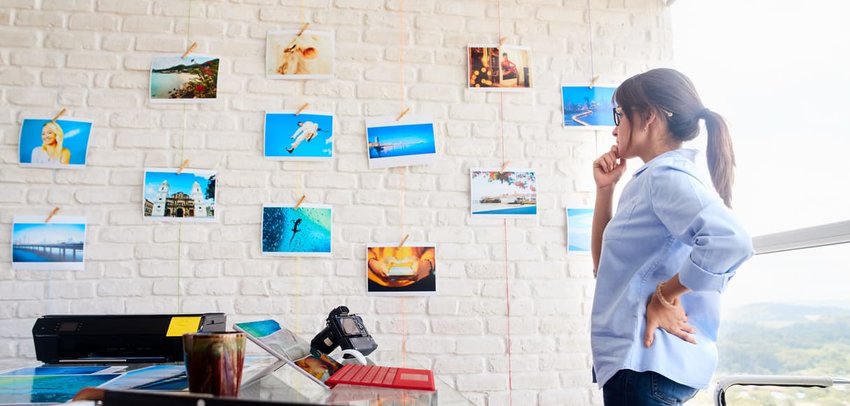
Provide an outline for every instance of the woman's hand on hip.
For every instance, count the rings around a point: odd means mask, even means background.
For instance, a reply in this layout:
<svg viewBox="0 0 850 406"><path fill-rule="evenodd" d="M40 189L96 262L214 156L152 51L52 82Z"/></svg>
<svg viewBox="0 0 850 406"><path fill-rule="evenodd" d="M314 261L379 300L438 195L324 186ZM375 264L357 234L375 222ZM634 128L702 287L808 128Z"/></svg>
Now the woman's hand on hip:
<svg viewBox="0 0 850 406"><path fill-rule="evenodd" d="M688 324L688 319L684 309L678 299L674 299L671 303L665 304L660 301L654 292L651 296L646 308L646 327L644 341L645 347L650 347L653 342L655 330L659 328L692 344L696 344L696 341L692 334L696 334L696 330L692 325Z"/></svg>
<svg viewBox="0 0 850 406"><path fill-rule="evenodd" d="M626 168L626 160L619 157L617 146L613 145L611 150L603 154L593 162L593 172L594 180L598 188L603 188L615 185L620 179Z"/></svg>

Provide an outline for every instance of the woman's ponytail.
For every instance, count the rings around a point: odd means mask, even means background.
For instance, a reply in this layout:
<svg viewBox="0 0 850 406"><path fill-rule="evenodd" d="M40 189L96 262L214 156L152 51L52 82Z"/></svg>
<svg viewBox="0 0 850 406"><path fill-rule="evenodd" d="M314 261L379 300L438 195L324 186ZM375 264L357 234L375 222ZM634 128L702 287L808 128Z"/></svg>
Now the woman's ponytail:
<svg viewBox="0 0 850 406"><path fill-rule="evenodd" d="M728 128L725 121L721 115L704 108L699 115L705 122L708 135L707 142L707 149L706 153L708 166L713 185L724 202L726 206L731 208L732 190L732 186L734 182L734 174L735 158L731 139Z"/></svg>

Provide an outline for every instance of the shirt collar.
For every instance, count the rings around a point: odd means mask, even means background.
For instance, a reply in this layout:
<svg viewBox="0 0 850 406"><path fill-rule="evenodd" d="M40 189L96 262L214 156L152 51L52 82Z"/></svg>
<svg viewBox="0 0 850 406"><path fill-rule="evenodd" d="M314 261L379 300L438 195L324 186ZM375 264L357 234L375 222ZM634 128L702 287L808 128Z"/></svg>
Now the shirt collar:
<svg viewBox="0 0 850 406"><path fill-rule="evenodd" d="M679 148L674 150L668 151L657 156L645 164L634 173L633 177L636 177L650 167L656 165L661 161L668 158L677 157L681 157L686 159L693 163L695 159L696 155L698 151L694 149Z"/></svg>

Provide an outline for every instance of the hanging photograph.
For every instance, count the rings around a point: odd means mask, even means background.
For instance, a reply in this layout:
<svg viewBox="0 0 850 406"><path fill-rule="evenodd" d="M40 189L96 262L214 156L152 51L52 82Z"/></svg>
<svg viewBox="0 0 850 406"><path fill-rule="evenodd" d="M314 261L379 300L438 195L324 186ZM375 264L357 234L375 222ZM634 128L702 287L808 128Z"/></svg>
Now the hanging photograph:
<svg viewBox="0 0 850 406"><path fill-rule="evenodd" d="M470 173L471 197L471 213L473 217L490 218L524 218L535 217L537 213L537 196L536 173L529 169L506 169L505 171L480 169L472 169Z"/></svg>
<svg viewBox="0 0 850 406"><path fill-rule="evenodd" d="M436 158L436 146L433 120L407 115L398 122L395 116L381 116L366 118L367 145L369 164L370 169L432 164Z"/></svg>
<svg viewBox="0 0 850 406"><path fill-rule="evenodd" d="M263 205L262 234L262 251L263 255L286 256L312 256L327 257L331 256L332 226L332 207L325 205L309 205L303 204L296 208L292 205Z"/></svg>
<svg viewBox="0 0 850 406"><path fill-rule="evenodd" d="M21 127L19 139L19 161L21 166L43 167L50 168L81 168L86 165L88 146L92 125L90 121L71 119L65 119L53 121L49 119L24 119Z"/></svg>
<svg viewBox="0 0 850 406"><path fill-rule="evenodd" d="M332 158L333 152L333 114L304 111L297 115L293 112L266 112L264 130L264 155L267 159L284 160L326 160Z"/></svg>
<svg viewBox="0 0 850 406"><path fill-rule="evenodd" d="M289 30L287 31L271 31L267 33L266 68L267 77L271 79L330 79L333 75L334 53L334 39L333 32L315 31L305 31L299 36L297 30Z"/></svg>
<svg viewBox="0 0 850 406"><path fill-rule="evenodd" d="M415 243L410 243L400 247L396 244L370 245L367 248L367 293L374 295L403 296L416 295L432 295L436 293L436 249L434 245Z"/></svg>
<svg viewBox="0 0 850 406"><path fill-rule="evenodd" d="M35 270L80 271L84 270L86 230L86 221L84 217L54 216L46 223L47 216L14 216L12 230L12 270Z"/></svg>
<svg viewBox="0 0 850 406"><path fill-rule="evenodd" d="M217 83L220 59L216 57L194 54L189 54L184 58L180 55L157 57L153 58L150 76L150 103L199 103L214 100L217 96Z"/></svg>
<svg viewBox="0 0 850 406"><path fill-rule="evenodd" d="M568 253L586 254L590 254L591 250L591 233L593 214L593 209L587 208L566 208L567 224L567 249Z"/></svg>
<svg viewBox="0 0 850 406"><path fill-rule="evenodd" d="M143 217L149 219L172 221L197 222L209 222L215 220L215 206L216 172L208 170L169 168L158 168L156 169L145 169L144 178Z"/></svg>
<svg viewBox="0 0 850 406"><path fill-rule="evenodd" d="M562 107L564 128L599 129L609 130L614 127L613 110L614 106L613 95L616 88L597 86L592 87L576 85L565 85L561 86L562 94Z"/></svg>
<svg viewBox="0 0 850 406"><path fill-rule="evenodd" d="M529 47L525 47L502 45L481 46L469 45L468 50L468 88L494 91L514 91L532 88L531 52Z"/></svg>

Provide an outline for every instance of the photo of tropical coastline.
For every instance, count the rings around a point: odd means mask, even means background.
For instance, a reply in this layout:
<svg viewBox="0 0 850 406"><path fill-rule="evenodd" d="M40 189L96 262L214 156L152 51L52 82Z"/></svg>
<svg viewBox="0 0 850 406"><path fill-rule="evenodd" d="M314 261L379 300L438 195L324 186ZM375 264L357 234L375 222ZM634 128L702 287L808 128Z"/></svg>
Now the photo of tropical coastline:
<svg viewBox="0 0 850 406"><path fill-rule="evenodd" d="M217 83L220 59L216 57L191 54L185 58L178 56L157 57L153 59L150 77L150 103L197 103L211 100L217 98Z"/></svg>
<svg viewBox="0 0 850 406"><path fill-rule="evenodd" d="M46 218L42 216L15 216L13 220L12 235L12 269L19 270L72 270L79 271L84 270L86 222L84 217L53 216L50 222L45 223Z"/></svg>
<svg viewBox="0 0 850 406"><path fill-rule="evenodd" d="M608 129L614 126L613 113L614 104L613 95L616 88L612 87L593 86L595 87L562 85L562 106L564 127L577 127L585 129Z"/></svg>
<svg viewBox="0 0 850 406"><path fill-rule="evenodd" d="M401 124L394 116L379 116L366 118L367 142L369 165L370 169L418 165L425 165L433 163L436 157L436 146L433 121L422 117L411 116L404 119Z"/></svg>
<svg viewBox="0 0 850 406"><path fill-rule="evenodd" d="M498 170L472 169L470 173L471 195L471 213L473 217L502 218L520 218L535 217L537 213L537 196L536 173L529 169L507 169L503 171Z"/></svg>
<svg viewBox="0 0 850 406"><path fill-rule="evenodd" d="M332 206L320 205L301 205L297 208L293 206L267 205L263 206L263 216L261 233L262 251L263 255L290 256L331 256L332 228Z"/></svg>

